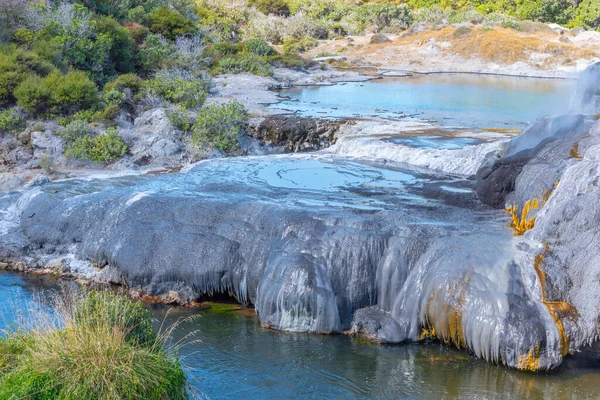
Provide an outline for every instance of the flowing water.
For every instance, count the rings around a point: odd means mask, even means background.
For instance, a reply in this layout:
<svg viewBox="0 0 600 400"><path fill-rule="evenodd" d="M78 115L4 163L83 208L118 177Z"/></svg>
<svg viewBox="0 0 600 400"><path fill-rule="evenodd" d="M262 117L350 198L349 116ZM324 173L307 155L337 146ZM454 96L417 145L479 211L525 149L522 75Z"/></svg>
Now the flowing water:
<svg viewBox="0 0 600 400"><path fill-rule="evenodd" d="M181 350L195 394L210 398L566 398L599 398L597 366L568 362L549 374L516 372L478 359L467 352L430 342L414 344L404 340L419 340L423 323L433 324L438 332L450 329L449 316L459 304L465 341L476 356L516 366L517 358L542 339L547 347L540 365L551 368L561 362L560 339L555 322L530 286L534 272L530 263L513 262L517 250L504 211L490 210L477 201L470 176L498 144L487 138L454 131L450 134L435 132L361 136L340 139L331 149L313 154L250 157L203 161L181 173L158 176L138 175L107 179L67 180L0 196L0 244L16 252L34 242L42 261L56 254L118 267L123 278L157 295L174 285L192 299L206 293L227 292L243 304L252 304L257 311L232 311L223 306L199 311L177 308L168 319L197 312L203 317L180 328L175 339L197 330L200 341ZM534 117L564 110L571 82L453 75L397 79L292 90L308 116L326 110L328 116L369 115L376 106L382 116L401 120L413 109L423 111L417 119L433 119L445 126L476 127L517 127ZM355 311L373 306L399 326L384 338L400 345L375 345L344 335L326 336L296 332L339 332L349 329ZM5 273L0 274L0 302L27 308L33 288L52 286L48 281ZM82 261L65 265L81 274L102 274ZM165 317L165 308L154 307L157 321ZM15 319L15 313L5 310L5 325ZM289 332L262 329L261 324Z"/></svg>
<svg viewBox="0 0 600 400"><path fill-rule="evenodd" d="M329 86L297 87L280 91L280 95L289 98L270 107L293 111L302 116L338 118L347 117L374 117L396 119L414 119L427 120L446 126L485 128L505 128L523 127L526 123L539 117L564 113L565 109L565 99L570 98L576 85L575 81L462 74L433 74L398 78L387 78L361 83L346 83Z"/></svg>
<svg viewBox="0 0 600 400"><path fill-rule="evenodd" d="M349 399L379 398L400 399L508 399L596 399L600 394L597 370L581 363L567 365L549 374L520 372L492 365L448 346L432 343L396 345L376 345L342 335L334 336L283 333L261 328L257 317L228 305L216 305L211 309L196 311L174 307L166 317L166 306L155 306L151 309L157 325L166 318L167 323L198 313L201 317L180 326L173 336L175 341L196 330L198 342L181 348L180 353L191 383L193 394L199 398L232 399L344 398ZM1 272L0 276L1 330L15 320L15 311L34 306L33 293L58 286L50 279Z"/></svg>

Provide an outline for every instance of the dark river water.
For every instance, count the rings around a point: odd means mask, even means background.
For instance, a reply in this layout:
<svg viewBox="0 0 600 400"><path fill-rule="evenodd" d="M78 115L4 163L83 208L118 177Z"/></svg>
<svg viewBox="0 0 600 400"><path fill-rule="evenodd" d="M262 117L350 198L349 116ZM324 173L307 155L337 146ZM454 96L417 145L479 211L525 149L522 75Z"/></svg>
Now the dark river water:
<svg viewBox="0 0 600 400"><path fill-rule="evenodd" d="M179 352L188 374L192 395L198 398L225 399L288 399L292 398L361 399L372 398L405 399L597 399L600 395L600 370L582 363L568 363L552 373L525 373L489 364L455 348L436 343L389 345L376 345L344 335L332 336L286 333L263 329L253 311L232 305L216 305L209 309L197 311L174 307L167 316L167 307L151 307L158 326L166 318L167 324L181 317L199 314L193 321L180 325L173 336L176 341L194 331L193 344L183 346ZM0 328L4 328L33 305L33 294L42 290L54 290L57 286L51 279L24 276L3 271L0 275L0 299L3 317L0 321Z"/></svg>
<svg viewBox="0 0 600 400"><path fill-rule="evenodd" d="M575 81L462 74L433 74L398 78L387 78L361 83L345 83L328 86L296 87L279 92L282 96L290 98L270 107L293 111L302 116L337 118L344 117L375 117L397 119L411 118L431 121L444 126L474 127L481 128L511 128L524 127L526 123L539 117L563 113L565 109L565 102L570 98L576 85Z"/></svg>

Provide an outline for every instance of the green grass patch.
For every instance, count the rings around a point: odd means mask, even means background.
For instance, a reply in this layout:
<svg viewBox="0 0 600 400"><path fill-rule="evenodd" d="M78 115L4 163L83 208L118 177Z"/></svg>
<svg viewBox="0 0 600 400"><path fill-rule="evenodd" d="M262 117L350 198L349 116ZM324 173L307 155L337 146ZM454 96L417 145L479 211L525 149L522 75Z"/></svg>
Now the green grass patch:
<svg viewBox="0 0 600 400"><path fill-rule="evenodd" d="M52 313L46 317L34 318L36 322L0 339L0 399L28 398L33 399L127 399L172 400L187 399L185 374L172 349L168 349L167 342L174 326L163 332L153 332L149 312L137 303L112 293L90 291L66 296L52 305Z"/></svg>

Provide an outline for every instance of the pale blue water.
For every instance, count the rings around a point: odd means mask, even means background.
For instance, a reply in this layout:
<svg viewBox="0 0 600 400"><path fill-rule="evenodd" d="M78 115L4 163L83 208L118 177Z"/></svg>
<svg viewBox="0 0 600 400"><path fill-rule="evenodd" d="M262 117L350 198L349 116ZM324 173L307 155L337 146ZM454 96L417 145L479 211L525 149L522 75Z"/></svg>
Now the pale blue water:
<svg viewBox="0 0 600 400"><path fill-rule="evenodd" d="M329 86L297 87L280 91L281 95L291 98L270 106L274 108L294 111L301 116L338 118L347 117L376 117L396 119L417 119L435 122L445 126L488 128L518 128L539 117L564 113L568 106L576 85L576 81L459 74L434 74L397 78L386 78L363 83L345 83Z"/></svg>

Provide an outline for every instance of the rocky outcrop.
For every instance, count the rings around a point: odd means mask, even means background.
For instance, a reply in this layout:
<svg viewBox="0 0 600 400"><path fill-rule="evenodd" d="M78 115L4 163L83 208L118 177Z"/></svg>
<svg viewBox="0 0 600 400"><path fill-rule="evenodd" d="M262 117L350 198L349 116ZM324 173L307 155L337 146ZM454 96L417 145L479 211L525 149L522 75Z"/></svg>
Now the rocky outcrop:
<svg viewBox="0 0 600 400"><path fill-rule="evenodd" d="M339 121L312 118L272 116L264 119L253 129L253 137L257 139L266 146L271 149L275 150L279 149L284 152L300 152L316 150L327 148L336 141L337 133L343 123Z"/></svg>
<svg viewBox="0 0 600 400"><path fill-rule="evenodd" d="M495 208L505 208L507 201L515 190L518 178L526 165L532 165L533 169L542 162L553 165L551 174L549 169L546 175L540 179L532 181L528 181L527 185L537 185L536 191L531 188L530 194L538 196L546 190L551 189L564 166L564 162L560 162L554 158L546 160L542 157L538 157L548 148L552 148L555 154L563 154L562 161L568 160L571 150L575 145L589 130L592 120L580 114L570 114L553 118L548 117L537 120L529 126L519 135L512 140L502 145L499 150L489 154L487 159L476 175L477 182L476 191L481 201ZM523 206L520 200L517 205Z"/></svg>
<svg viewBox="0 0 600 400"><path fill-rule="evenodd" d="M182 165L192 160L193 147L190 142L189 137L175 127L168 118L164 108L156 108L144 112L134 120L133 126L129 129L120 129L120 136L129 146L129 161L136 167L173 167Z"/></svg>

